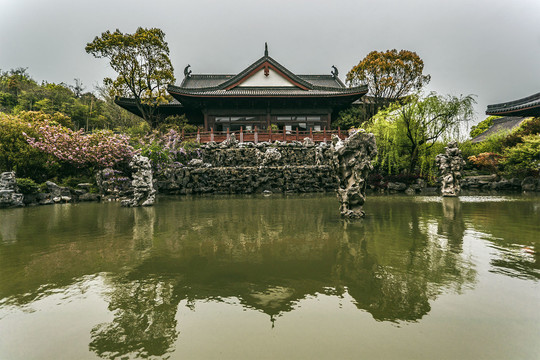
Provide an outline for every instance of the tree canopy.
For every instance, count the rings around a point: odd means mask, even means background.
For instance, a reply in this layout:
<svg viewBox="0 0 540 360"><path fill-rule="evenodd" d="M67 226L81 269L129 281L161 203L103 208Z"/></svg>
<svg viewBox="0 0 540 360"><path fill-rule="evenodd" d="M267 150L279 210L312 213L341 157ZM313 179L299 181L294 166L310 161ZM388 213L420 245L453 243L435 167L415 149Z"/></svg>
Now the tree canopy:
<svg viewBox="0 0 540 360"><path fill-rule="evenodd" d="M372 51L361 61L348 72L346 79L349 84L354 86L362 84L367 84L370 95L374 97L377 108L399 100L405 96L419 90L431 80L430 75L423 75L424 64L422 59L414 52L406 50L399 50L394 49L384 52Z"/></svg>
<svg viewBox="0 0 540 360"><path fill-rule="evenodd" d="M143 117L152 127L156 127L158 119L156 113L157 106L161 103L165 103L169 101L166 89L167 84L174 83L174 70L169 57L169 48L167 43L164 39L165 35L162 30L155 28L148 29L139 27L134 34L122 33L118 29L114 32L106 31L85 46L86 52L98 58L107 58L111 67L118 75L116 79L104 78L105 85L109 86L112 96L117 96L134 98Z"/></svg>

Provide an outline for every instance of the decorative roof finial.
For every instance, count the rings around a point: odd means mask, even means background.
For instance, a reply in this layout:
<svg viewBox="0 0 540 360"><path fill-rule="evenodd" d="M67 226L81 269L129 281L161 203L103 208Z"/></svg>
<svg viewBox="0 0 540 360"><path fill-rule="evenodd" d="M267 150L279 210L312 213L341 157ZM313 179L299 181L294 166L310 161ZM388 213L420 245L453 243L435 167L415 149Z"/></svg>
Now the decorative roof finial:
<svg viewBox="0 0 540 360"><path fill-rule="evenodd" d="M267 58L268 56L268 46L266 41L265 44L265 52L264 54Z"/></svg>
<svg viewBox="0 0 540 360"><path fill-rule="evenodd" d="M335 79L336 78L337 78L339 73L337 67L333 65L332 66L333 70L332 69L331 73Z"/></svg>
<svg viewBox="0 0 540 360"><path fill-rule="evenodd" d="M186 77L190 77L192 72L193 71L189 70L190 66L189 64L185 67L184 72L184 76Z"/></svg>

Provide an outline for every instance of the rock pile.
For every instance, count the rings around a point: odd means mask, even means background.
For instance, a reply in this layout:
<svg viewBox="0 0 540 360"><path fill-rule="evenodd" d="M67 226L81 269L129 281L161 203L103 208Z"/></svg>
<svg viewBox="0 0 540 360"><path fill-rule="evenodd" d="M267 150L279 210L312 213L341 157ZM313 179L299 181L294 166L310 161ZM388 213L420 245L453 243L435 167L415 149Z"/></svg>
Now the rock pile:
<svg viewBox="0 0 540 360"><path fill-rule="evenodd" d="M347 139L341 140L335 136L332 141L334 175L339 183L337 194L341 205L340 210L342 217L351 218L357 218L364 217L364 212L362 208L366 197L367 178L370 172L373 168L371 162L377 153L376 143L374 135L363 131L355 131Z"/></svg>

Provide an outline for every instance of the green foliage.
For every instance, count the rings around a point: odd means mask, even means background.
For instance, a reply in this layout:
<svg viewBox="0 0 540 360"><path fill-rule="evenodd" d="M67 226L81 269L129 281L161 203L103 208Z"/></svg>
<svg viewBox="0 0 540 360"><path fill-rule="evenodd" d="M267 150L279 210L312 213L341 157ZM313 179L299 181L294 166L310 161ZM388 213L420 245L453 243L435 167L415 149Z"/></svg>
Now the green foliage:
<svg viewBox="0 0 540 360"><path fill-rule="evenodd" d="M490 116L480 122L476 125L471 127L470 134L468 135L472 138L473 138L481 134L485 131L493 124L493 120L501 117L497 116Z"/></svg>
<svg viewBox="0 0 540 360"><path fill-rule="evenodd" d="M344 130L347 130L353 128L360 128L367 119L366 110L362 107L354 105L350 107L339 112L338 117L332 124L332 128L336 129L339 127Z"/></svg>
<svg viewBox="0 0 540 360"><path fill-rule="evenodd" d="M151 161L154 170L158 171L167 166L185 166L190 160L201 157L199 152L200 144L190 141L184 141L180 133L172 130L165 134L161 134L155 130L140 140L139 145L140 152L143 156L147 156Z"/></svg>
<svg viewBox="0 0 540 360"><path fill-rule="evenodd" d="M19 191L23 194L34 194L39 192L40 188L38 184L33 180L29 178L20 178L20 177L16 179L16 180Z"/></svg>
<svg viewBox="0 0 540 360"><path fill-rule="evenodd" d="M503 161L504 169L505 173L515 175L519 175L523 176L532 175L538 176L540 173L540 135L527 135L522 138L522 142L513 147L505 149L503 154L505 158Z"/></svg>
<svg viewBox="0 0 540 360"><path fill-rule="evenodd" d="M64 126L75 129L83 128L87 130L109 128L128 127L141 121L134 115L116 105L111 97L99 88L101 99L89 92L83 93L84 87L79 80L75 79L76 84L72 86L62 83L58 84L43 82L40 86L27 74L26 69L16 69L5 72L0 72L0 111L15 115L28 111L39 111L43 113L52 115L60 113L69 118L69 122L58 122Z"/></svg>
<svg viewBox="0 0 540 360"><path fill-rule="evenodd" d="M106 31L86 45L85 51L97 58L107 58L111 67L118 75L116 79L104 78L105 85L109 87L111 96L118 96L134 98L137 102L137 106L143 117L155 129L158 118L156 114L157 106L161 103L166 103L171 98L167 95L166 88L167 84L174 83L174 71L169 56L169 48L167 43L164 39L165 35L162 30L154 28L148 29L139 27L134 34L122 33L118 29L114 32Z"/></svg>
<svg viewBox="0 0 540 360"><path fill-rule="evenodd" d="M189 124L186 115L172 115L165 118L164 122L159 125L157 129L160 133L166 133L172 130L180 133L182 130L187 133L197 132L197 125Z"/></svg>
<svg viewBox="0 0 540 360"><path fill-rule="evenodd" d="M24 119L15 116L0 113L0 171L15 171L17 176L28 178L41 182L53 176L58 169L56 164L51 163L52 158L48 155L30 146L27 141L24 133L33 136L37 135L33 127L33 123L41 121L40 118L32 119L31 114L23 114L27 117Z"/></svg>

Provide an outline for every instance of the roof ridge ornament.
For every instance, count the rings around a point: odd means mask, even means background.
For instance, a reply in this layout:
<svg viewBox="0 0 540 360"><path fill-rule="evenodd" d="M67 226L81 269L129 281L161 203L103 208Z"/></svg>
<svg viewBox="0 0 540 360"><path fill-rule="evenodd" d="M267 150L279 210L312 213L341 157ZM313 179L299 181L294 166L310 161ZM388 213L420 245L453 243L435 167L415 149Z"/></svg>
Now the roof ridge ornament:
<svg viewBox="0 0 540 360"><path fill-rule="evenodd" d="M333 65L332 64L333 71L332 69L331 73L334 78L337 78L339 73L337 67Z"/></svg>
<svg viewBox="0 0 540 360"><path fill-rule="evenodd" d="M268 46L266 41L265 44L265 49L264 56L267 57L268 57Z"/></svg>
<svg viewBox="0 0 540 360"><path fill-rule="evenodd" d="M191 65L189 63L184 69L184 76L186 77L190 77L192 72L190 69L189 71L189 69Z"/></svg>

